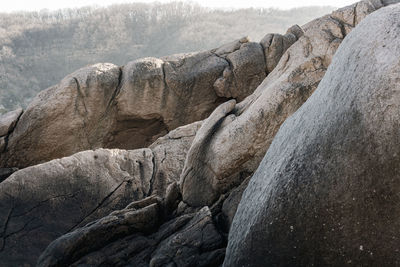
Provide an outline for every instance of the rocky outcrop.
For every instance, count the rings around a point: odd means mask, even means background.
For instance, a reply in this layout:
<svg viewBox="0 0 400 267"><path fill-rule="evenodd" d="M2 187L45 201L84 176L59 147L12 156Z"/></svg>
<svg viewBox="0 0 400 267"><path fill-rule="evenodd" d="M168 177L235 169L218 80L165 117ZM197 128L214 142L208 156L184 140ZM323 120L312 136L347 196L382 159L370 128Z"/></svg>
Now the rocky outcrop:
<svg viewBox="0 0 400 267"><path fill-rule="evenodd" d="M140 200L148 196L155 194L162 198L168 191L168 196L173 196L178 194L166 189L179 179L179 174L183 168L187 152L201 122L197 122L174 130L148 148L129 151L100 149L93 151L80 152L72 156L29 167L16 172L0 183L0 223L2 227L0 247L0 257L5 265L21 265L27 263L33 263L50 242L60 236L93 221L109 214L114 210L123 208L134 200ZM167 201L169 206L173 205L174 199ZM110 227L109 232L116 236L115 232Z"/></svg>
<svg viewBox="0 0 400 267"><path fill-rule="evenodd" d="M107 149L83 152L18 171L0 184L0 214L4 214L0 225L4 225L2 257L6 265L33 264L40 252L53 240L40 257L39 266L81 265L190 266L219 266L223 261L229 228L232 241L238 243L246 232L241 232L239 215L234 218L238 204L248 183L255 192L247 190L244 199L252 199L249 192L257 196L253 203L262 200L269 187L260 193L264 180L258 188L250 179L284 120L298 109L313 92L324 75L338 46L349 32L363 17L386 4L377 0L361 2L316 20L302 27L292 27L285 36L273 35L269 52L283 55L274 69L252 95L242 100L249 91L247 85L260 78L255 71L262 65L262 76L268 72L267 64L257 57L265 52L265 46L242 39L215 50L160 59L149 58L130 63L121 69L111 65L99 65L89 71L104 77L100 80L90 79L78 83L81 96L93 91L110 96L105 109L88 104L87 99L76 104L76 111L88 116L81 133L93 144L101 144L130 146L137 142L149 141L162 133L154 130L163 128L168 134L160 138L147 148L128 151ZM298 129L286 138L275 149L285 148L277 154L277 162L295 161L291 154L307 155L308 151L302 150L301 145L308 144L306 129ZM208 104L202 101L213 97L216 108L207 119L169 131L184 121L199 116L193 111L205 111ZM51 197L60 192L73 194L75 181L87 183L75 197L77 201L66 199L47 200L42 193L34 194L44 188L43 194ZM321 113L313 113L314 120L305 121L306 113L299 120L305 125L320 122L325 107L333 114L340 106L339 102L321 105ZM277 177L289 169L288 177L297 171L308 172L309 168L302 169L302 165L287 165L275 174L276 168L267 169ZM296 41L286 51L277 49L276 43L281 39L289 46L296 37ZM102 164L93 159L96 152L108 155ZM262 212L251 206L250 212L255 212L247 220L256 220ZM249 257L252 244L243 239L243 249ZM292 212L307 213L299 200ZM96 83L109 84L109 92L98 90ZM289 144L299 144L289 156L282 155L290 149ZM23 115L9 138L12 139L25 115ZM317 159L306 158L312 164L325 165ZM29 239L35 248L23 251ZM260 242L255 250L267 255ZM295 183L287 189L299 190L303 187ZM322 136L331 128L319 128L318 133ZM355 104L350 95L343 94L348 103ZM289 219L288 213L282 208L279 215ZM252 58L253 65L245 65L245 57ZM275 203L285 203L290 199L284 196ZM344 81L330 91L333 96ZM248 264L232 257L232 263ZM97 200L86 206L85 198ZM382 102L390 97L381 91ZM80 112L97 108L102 112ZM342 137L343 130L330 137ZM301 142L296 143L297 135L302 133ZM340 118L346 118L344 113L334 113ZM197 103L196 94L205 97ZM300 199L301 191L295 191L295 197ZM82 90L82 83L92 90ZM141 109L139 99L147 104ZM65 97L63 90L53 89ZM98 124L91 124L92 118L96 118ZM75 165L64 166L71 160ZM176 103L175 95L183 101ZM207 95L206 90L211 89L213 93ZM338 140L335 145L344 148ZM58 179L63 186L56 187ZM35 224L38 215L41 224ZM244 203L238 212L243 213ZM353 66L346 61L343 66ZM176 108L175 114L168 107ZM98 69L108 67L97 74ZM335 120L323 120L328 124ZM228 252L233 253L234 244ZM333 125L340 131L340 125ZM7 154L12 146L7 146ZM313 195L309 193L304 199Z"/></svg>
<svg viewBox="0 0 400 267"><path fill-rule="evenodd" d="M314 91L323 77L337 48L353 26L369 13L384 5L378 1L363 1L311 22L303 27L304 33L283 55L277 66L266 78L253 94L229 110L224 117L214 120L212 115L205 121L203 125L214 123L214 127L208 126L209 132L195 139L204 138L193 143L193 147L196 143L201 143L201 154L195 149L190 150L184 172L181 177L181 187L184 201L192 206L198 206L209 205L216 201L219 195L228 191L239 183L256 169L282 123L302 105ZM292 28L285 37L293 35L297 28ZM353 25L344 22L354 19Z"/></svg>
<svg viewBox="0 0 400 267"><path fill-rule="evenodd" d="M169 56L161 59L145 58L131 62L121 68L112 64L98 64L81 69L63 79L59 84L40 93L33 101L22 115L15 128L9 135L8 142L0 140L0 145L4 151L0 156L0 167L25 167L70 155L83 150L99 148L113 148L132 149L146 147L159 137L180 126L204 119L221 103L230 98L241 100L253 92L266 76L264 55L261 45L245 38L214 50L195 53ZM3 130L1 118L0 131Z"/></svg>
<svg viewBox="0 0 400 267"><path fill-rule="evenodd" d="M399 201L400 175L399 94L400 38L400 4L384 8L367 17L343 42L319 87L301 108L282 125L257 171L245 191L232 225L224 266L343 266L349 264L357 266L395 266L399 264L398 244L400 221L397 215L400 211Z"/></svg>

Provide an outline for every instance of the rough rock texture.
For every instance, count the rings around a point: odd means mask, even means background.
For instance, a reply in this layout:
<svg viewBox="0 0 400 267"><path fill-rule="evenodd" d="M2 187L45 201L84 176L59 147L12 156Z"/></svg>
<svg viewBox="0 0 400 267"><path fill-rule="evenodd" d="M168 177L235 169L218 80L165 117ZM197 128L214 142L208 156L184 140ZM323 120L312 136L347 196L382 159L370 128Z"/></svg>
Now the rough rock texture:
<svg viewBox="0 0 400 267"><path fill-rule="evenodd" d="M45 251L38 260L38 266L61 266L65 265L78 266L84 265L97 266L105 265L120 266L132 265L137 266L214 266L219 265L223 262L225 241L218 231L213 221L210 209L205 207L197 212L184 215L166 222L153 234L149 234L150 230L154 230L164 218L160 211L164 205L163 200L145 201L147 205L136 209L135 205L141 206L141 203L133 203L124 209L113 213L97 221L87 225L54 241Z"/></svg>
<svg viewBox="0 0 400 267"><path fill-rule="evenodd" d="M15 168L0 168L0 183L7 178L13 173L17 171L19 169Z"/></svg>
<svg viewBox="0 0 400 267"><path fill-rule="evenodd" d="M6 137L0 137L0 152L1 150L0 154L3 150L4 152L4 150L6 146Z"/></svg>
<svg viewBox="0 0 400 267"><path fill-rule="evenodd" d="M288 29L286 35L276 34L267 34L260 42L264 50L264 54L266 55L266 70L268 73L272 72L279 62L282 56L290 46L296 42L304 33L300 26L295 25Z"/></svg>
<svg viewBox="0 0 400 267"><path fill-rule="evenodd" d="M0 137L8 135L13 129L15 127L16 123L23 111L22 109L16 109L18 110L11 111L1 116L0 117Z"/></svg>
<svg viewBox="0 0 400 267"><path fill-rule="evenodd" d="M400 4L384 8L367 17L345 40L339 49L327 73L316 91L298 111L284 123L276 136L260 166L245 191L232 225L224 266L343 266L349 264L357 266L396 266L400 264L398 246L400 222L398 215L400 211L400 168L400 101L400 41Z"/></svg>
<svg viewBox="0 0 400 267"><path fill-rule="evenodd" d="M282 123L303 104L316 88L326 71L336 50L346 35L345 26L350 30L362 18L383 5L378 1L363 1L313 21L303 27L304 33L283 55L279 63L252 95L236 105L232 111L227 114L223 123L223 118L215 122L214 127L208 127L209 133L203 134L204 140L195 142L202 144L201 153L196 150L190 150L185 170L203 170L184 173L181 179L181 188L183 188L183 201L192 206L211 205L220 195L239 183L256 169ZM354 23L350 25L341 22L353 19ZM208 124L207 120L213 121L213 115L203 123Z"/></svg>
<svg viewBox="0 0 400 267"><path fill-rule="evenodd" d="M216 93L219 97L230 98L234 98L239 101L243 100L246 96L250 95L266 76L265 67L266 69L266 59L263 52L262 47L259 43L251 42L246 38L238 40L212 51L213 54L225 60L228 64L224 69L221 77L217 79L213 85ZM263 71L260 71L263 67Z"/></svg>
<svg viewBox="0 0 400 267"><path fill-rule="evenodd" d="M183 195L184 200L190 199L190 204L194 206L201 206L203 203L210 204L208 200L210 198L214 200L219 197L213 189L213 180L207 180L208 177L212 177L213 171L207 168L208 166L203 164L206 160L204 150L212 134L215 130L224 120L227 114L228 114L234 109L236 102L235 100L231 100L217 107L207 120L205 120L195 137L189 150L180 179L181 190ZM185 180L190 177L192 179ZM197 178L196 180L192 178Z"/></svg>
<svg viewBox="0 0 400 267"><path fill-rule="evenodd" d="M221 266L225 255L226 239L230 225L243 191L247 187L248 178L239 187L226 196L224 195L210 208L206 206L200 209L195 209L188 207L180 212L178 205L182 206L180 191L176 183L172 183L168 188L164 198L154 195L142 200L131 203L125 209L114 212L107 216L80 228L57 239L50 244L40 257L38 261L38 266L62 266L66 265L75 266L124 266L128 265L141 266ZM137 226L137 220L146 222L146 229L144 224ZM155 213L150 213L149 209Z"/></svg>
<svg viewBox="0 0 400 267"><path fill-rule="evenodd" d="M170 185L179 179L179 175L183 168L186 155L195 134L202 123L199 122L172 130L168 135L160 139L149 148L129 151L100 149L93 151L80 152L72 156L29 167L18 171L0 183L0 224L3 228L1 232L0 255L3 264L11 266L35 263L39 255L51 241L68 232L89 222L107 215L113 210L123 208L133 200L139 200L152 194L175 196L179 194ZM171 210L174 202L173 198L166 207Z"/></svg>
<svg viewBox="0 0 400 267"><path fill-rule="evenodd" d="M145 233L153 230L157 226L157 222L160 216L159 211L160 207L156 202L139 210L132 208L127 208L123 210L113 212L109 215L63 236L52 243L41 256L38 261L38 266L62 266L69 265L79 258L80 256L85 255L93 249L99 248L123 235L128 235L137 231Z"/></svg>
<svg viewBox="0 0 400 267"><path fill-rule="evenodd" d="M224 248L224 241L213 222L212 214L208 207L204 207L198 212L194 216L182 229L171 236L163 240L152 254L149 266L216 266L222 263L225 249Z"/></svg>
<svg viewBox="0 0 400 267"><path fill-rule="evenodd" d="M152 153L150 149L146 149L131 151L101 150L81 152L70 157L55 160L18 171L5 180L0 185L0 222L2 226L0 258L3 264L16 266L27 262L34 263L37 257L50 242L59 236L68 232L79 226L106 215L116 208L122 208L134 199L140 199L148 195L150 190L153 171Z"/></svg>
<svg viewBox="0 0 400 267"><path fill-rule="evenodd" d="M7 145L8 141L9 135L13 130L21 115L23 111L22 109L16 109L18 110L11 111L1 116L0 117L0 154L4 151Z"/></svg>
<svg viewBox="0 0 400 267"><path fill-rule="evenodd" d="M81 69L63 79L59 84L39 93L22 115L13 132L9 135L8 142L0 141L0 145L4 151L0 156L0 167L26 167L53 159L71 155L82 150L101 148L113 148L134 149L148 146L158 138L179 126L206 118L218 105L230 98L243 99L254 91L266 76L264 55L260 44L250 42L246 39L241 39L221 48L203 52L170 56L162 59L147 58L134 61L121 68L112 64L98 64Z"/></svg>
<svg viewBox="0 0 400 267"><path fill-rule="evenodd" d="M61 237L51 243L39 258L37 266L61 266L65 265L74 266L125 266L129 265L140 266L221 266L225 255L226 239L230 224L230 217L234 215L242 193L246 186L249 179L245 179L241 186L228 195L222 197L210 208L206 206L200 209L189 209L179 214L177 207L180 200L179 188L175 184L171 184L166 195L163 199L154 195L143 200L131 203L125 209L113 212L109 215ZM137 226L136 220L146 221L146 229L143 224ZM149 209L156 214L150 213Z"/></svg>
<svg viewBox="0 0 400 267"><path fill-rule="evenodd" d="M222 213L224 217L222 218L225 228L226 232L229 232L229 229L232 223L233 219L235 215L243 193L246 188L251 177L250 175L249 177L244 180L239 186L231 190L229 194L226 199L225 199L221 208Z"/></svg>
<svg viewBox="0 0 400 267"><path fill-rule="evenodd" d="M180 127L170 132L165 136L160 138L148 147L153 151L155 168L154 173L155 179L154 177L152 193L155 194L162 195L168 186L175 181L179 181L180 175L184 167L185 160L189 149L197 133L203 122L196 122L194 123Z"/></svg>
<svg viewBox="0 0 400 267"><path fill-rule="evenodd" d="M382 3L378 0L361 2L314 21L301 28L294 27L283 37L289 45L295 35L298 39L283 55L277 66L251 96L238 103L250 90L247 85L265 76L267 72L262 45L242 39L212 51L167 57L162 59L147 58L130 63L122 69L112 65L99 65L86 68L88 73L79 78L72 76L62 81L83 96L73 103L74 95L56 87L44 93L43 98L58 94L57 99L71 97L76 115L77 127L63 125L62 114L50 120L61 129L71 129L82 135L80 149L85 149L85 145L124 146L132 149L138 143L149 142L159 135L170 132L148 148L130 151L112 150L87 151L16 172L0 184L0 223L3 227L1 257L6 265L33 264L47 245L54 240L39 259L39 266L71 265L76 266L219 266L224 258L227 232L248 179L256 168L283 121L300 107L319 84L338 46L350 30L367 14L381 7ZM36 118L45 119L47 111L32 105L22 116L8 139L16 138L22 131L24 116L33 116L31 121L36 134L50 125ZM215 111L204 121L171 130L187 120L207 116L207 107ZM10 163L17 159L11 157L14 145L7 145L1 159ZM281 143L281 147L295 143L303 128L293 133ZM329 110L340 118L347 118L341 113L335 113L341 106L339 101ZM345 148L339 139L333 139L341 134L336 133L331 136L335 146ZM309 164L325 167L317 158L307 158ZM93 158L96 153L107 155L104 164ZM108 97L106 101L89 104L89 98ZM295 165L287 165L287 170L310 171ZM307 214L308 210L296 205L292 213L297 212ZM329 124L329 120L317 120L322 113L312 113L316 121ZM308 139L298 143L301 156L309 153L300 149L300 145L307 144ZM74 186L87 182L77 193ZM336 83L332 94L345 83ZM355 104L348 99L352 95L342 94L348 103ZM318 128L321 136L330 128ZM283 208L279 216L291 216ZM63 166L70 160L77 166ZM240 229L236 224L230 236ZM363 145L370 148L378 141ZM26 152L21 160L30 160ZM300 190L297 184L288 189ZM243 250L249 247L244 238ZM48 101L46 109L52 107L52 101ZM277 157L281 163L289 158ZM289 198L282 198L276 203L280 204ZM378 96L386 98L385 90ZM329 154L337 151L329 147ZM318 174L307 173L311 178ZM334 129L344 129L335 124ZM71 143L76 138L71 133ZM101 82L108 86L96 86ZM385 121L393 121L389 115ZM257 244L256 251L263 247ZM386 62L393 62L395 56ZM142 102L147 104L139 108ZM322 109L328 106L325 102Z"/></svg>
<svg viewBox="0 0 400 267"><path fill-rule="evenodd" d="M98 64L79 70L63 79L60 84L41 92L37 96L22 115L14 130L10 135L6 149L0 156L0 166L19 167L25 167L69 155L79 151L101 147L111 121L109 114L112 101L119 83L120 68L111 64Z"/></svg>

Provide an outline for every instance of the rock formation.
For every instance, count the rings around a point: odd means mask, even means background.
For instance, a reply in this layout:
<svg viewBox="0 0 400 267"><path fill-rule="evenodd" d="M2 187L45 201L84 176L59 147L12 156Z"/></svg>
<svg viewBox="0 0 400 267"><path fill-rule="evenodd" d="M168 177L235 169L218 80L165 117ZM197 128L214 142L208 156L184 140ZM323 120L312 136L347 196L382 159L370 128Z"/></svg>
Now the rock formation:
<svg viewBox="0 0 400 267"><path fill-rule="evenodd" d="M0 154L0 167L26 167L76 153L83 150L99 148L114 148L131 149L147 147L159 137L180 126L204 119L221 103L230 98L241 100L253 92L266 76L265 59L261 45L245 38L211 51L169 56L161 59L147 58L129 62L126 66L120 67L110 64L98 64L81 69L63 79L59 84L41 92L33 101L22 115L14 130L8 133L7 142L0 136L0 149L5 151Z"/></svg>
<svg viewBox="0 0 400 267"><path fill-rule="evenodd" d="M127 151L115 149L111 150L103 149L80 152L71 156L26 168L16 172L0 184L0 224L2 228L0 247L0 257L5 265L22 265L27 262L33 263L50 242L60 236L86 224L107 215L115 210L123 208L135 200L140 200L153 194L163 197L169 185L177 181L185 160L186 154L201 123L198 122L175 129L148 148Z"/></svg>
<svg viewBox="0 0 400 267"><path fill-rule="evenodd" d="M383 6L379 1L365 1L336 11L331 14L315 20L303 27L304 33L286 52L276 67L266 78L254 93L238 104L228 113L223 123L215 124L201 142L202 153L189 152L188 158L181 180L181 185L183 189L183 200L190 205L196 206L211 205L221 193L226 192L239 183L256 169L282 123L302 105L317 87L331 61L336 50L348 32L363 18L369 13ZM211 115L203 125L209 120L213 120L213 116Z"/></svg>
<svg viewBox="0 0 400 267"><path fill-rule="evenodd" d="M349 178L360 177L372 168L369 179L392 173L378 164L397 158L396 139L389 143L395 132L395 99L397 58L396 29L384 31L399 16L389 17L399 9L397 5L377 13L350 36L346 37L357 24L370 13L396 1L368 0L346 7L302 26L291 27L285 35L267 35L261 43L251 43L245 38L210 51L166 57L162 59L148 58L131 62L122 68L109 64L90 66L66 77L60 84L41 93L20 117L13 130L7 130L5 149L0 156L0 166L7 167L33 166L17 171L0 183L0 223L3 227L0 257L7 266L36 263L40 266L127 266L220 266L225 261L225 266L255 265L263 261L270 250L264 243L271 240L277 245L271 251L275 252L285 248L280 261L271 258L270 263L290 261L292 256L303 255L304 263L313 263L306 249L306 221L312 221L311 237L325 229L308 216L315 210L302 209L314 202L322 218L343 219L343 225L352 221L346 221L343 213L329 213L323 207L338 208L335 201L362 196L356 186L377 185ZM296 235L305 244L298 255L295 248L286 249L285 245L298 242L290 237ZM373 39L364 26L374 22L379 33ZM344 38L343 46L323 81L319 84ZM266 207L275 207L272 213L280 223L268 225L262 223L273 219ZM321 255L331 250L314 238L310 246L320 245ZM387 200L370 198L374 210ZM334 187L342 176L353 182ZM101 149L76 152L100 147L135 150ZM341 238L325 241L336 246ZM360 48L358 53L350 52L351 45ZM313 189L322 188L321 195L315 195ZM372 55L377 62L368 66ZM380 99L376 102L370 101L375 95ZM229 250L225 256L229 232ZM363 207L352 202L349 207ZM373 149L379 151L378 156L372 155ZM280 239L273 239L275 230ZM359 72L364 69L368 70L367 75ZM357 157L360 151L369 152ZM250 183L242 200L242 193ZM327 178L321 182L321 173ZM282 129L274 139L283 122ZM265 159L259 164L268 149Z"/></svg>
<svg viewBox="0 0 400 267"><path fill-rule="evenodd" d="M244 193L232 226L224 266L343 266L347 264L358 266L395 266L399 264L398 242L400 221L397 215L400 211L399 201L400 175L399 95L400 85L400 27L400 5L394 5L382 9L369 16L345 39L317 90L295 114L285 121Z"/></svg>

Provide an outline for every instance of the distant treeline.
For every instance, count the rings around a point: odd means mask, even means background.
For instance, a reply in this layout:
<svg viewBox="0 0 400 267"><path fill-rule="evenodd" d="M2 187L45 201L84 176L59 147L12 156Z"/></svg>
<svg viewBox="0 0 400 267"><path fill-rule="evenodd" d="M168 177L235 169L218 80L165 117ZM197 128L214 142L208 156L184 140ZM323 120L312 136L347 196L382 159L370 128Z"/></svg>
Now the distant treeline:
<svg viewBox="0 0 400 267"><path fill-rule="evenodd" d="M308 7L289 10L266 9L214 10L191 3L175 2L166 4L146 4L140 3L113 5L105 8L91 7L53 11L7 13L0 13L0 113L21 106L26 106L39 91L59 82L64 76L83 66L99 62L109 62L121 65L140 57L153 56L158 57L170 54L209 49L245 36L258 41L267 33L276 32L282 33L293 24L304 24L316 17L329 13L333 7Z"/></svg>

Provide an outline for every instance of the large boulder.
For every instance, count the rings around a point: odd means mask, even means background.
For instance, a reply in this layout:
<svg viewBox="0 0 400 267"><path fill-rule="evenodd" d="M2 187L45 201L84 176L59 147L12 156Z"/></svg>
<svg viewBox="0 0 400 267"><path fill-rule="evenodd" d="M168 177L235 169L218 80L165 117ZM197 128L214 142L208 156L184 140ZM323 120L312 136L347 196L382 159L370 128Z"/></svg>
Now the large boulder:
<svg viewBox="0 0 400 267"><path fill-rule="evenodd" d="M360 20L373 11L383 6L382 2L370 0L357 3L334 12L330 15L314 20L303 27L304 33L294 27L289 31L287 35L295 35L290 32L298 32L299 39L284 53L276 67L267 77L254 93L241 102L230 108L221 116L210 116L203 124L204 130L200 130L193 145L201 148L190 149L184 170L181 176L181 184L183 199L189 205L199 207L212 204L217 199L219 195L228 191L239 183L256 169L282 123L302 105L314 91L323 77L338 47L347 34ZM344 22L351 20L352 24ZM206 128L208 132L204 133Z"/></svg>
<svg viewBox="0 0 400 267"><path fill-rule="evenodd" d="M369 16L356 27L343 42L319 87L301 108L283 124L244 193L232 225L224 266L343 266L348 264L358 266L396 266L400 264L398 246L400 235L400 192L400 72L400 3L380 10Z"/></svg>
<svg viewBox="0 0 400 267"><path fill-rule="evenodd" d="M220 104L231 98L241 100L253 92L266 76L264 54L260 44L251 42L247 39L241 39L218 49L202 52L170 56L161 59L145 58L130 62L121 68L112 64L98 64L83 68L69 75L58 84L40 93L21 116L13 131L2 121L10 122L8 114L0 118L0 167L25 167L70 155L83 150L99 148L110 148L133 149L147 147L159 137L180 126L204 119ZM8 138L2 137L6 130ZM226 77L226 80L221 81L221 77Z"/></svg>
<svg viewBox="0 0 400 267"><path fill-rule="evenodd" d="M80 151L102 147L103 140L111 123L110 113L122 71L119 67L112 64L98 64L79 70L63 79L59 84L39 93L20 118L13 132L9 135L7 145L4 152L0 156L0 166L7 167L25 167L48 161L52 159L68 156Z"/></svg>
<svg viewBox="0 0 400 267"><path fill-rule="evenodd" d="M0 183L0 223L3 227L0 237L0 256L2 264L9 266L17 266L25 264L34 264L40 254L51 241L92 221L104 217L114 210L123 208L134 200L139 200L154 194L163 198L171 185L179 179L179 175L183 168L186 154L197 131L202 122L197 122L186 126L175 129L148 148L128 151L115 149L102 149L80 152L71 156L26 168L16 172ZM171 209L174 200L172 199L165 209Z"/></svg>
<svg viewBox="0 0 400 267"><path fill-rule="evenodd" d="M123 208L134 199L140 199L148 195L150 190L153 171L153 155L150 149L145 149L133 151L107 150L100 149L95 151L85 151L66 158L51 161L47 163L29 167L14 173L0 184L0 223L3 227L1 238L1 247L0 256L3 265L14 266L35 262L38 256L49 243L59 236L79 226L106 215L117 208Z"/></svg>

